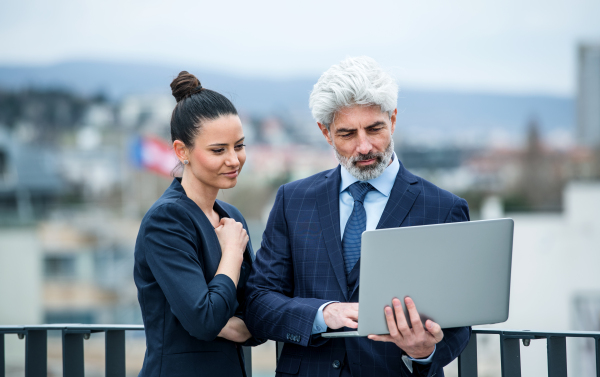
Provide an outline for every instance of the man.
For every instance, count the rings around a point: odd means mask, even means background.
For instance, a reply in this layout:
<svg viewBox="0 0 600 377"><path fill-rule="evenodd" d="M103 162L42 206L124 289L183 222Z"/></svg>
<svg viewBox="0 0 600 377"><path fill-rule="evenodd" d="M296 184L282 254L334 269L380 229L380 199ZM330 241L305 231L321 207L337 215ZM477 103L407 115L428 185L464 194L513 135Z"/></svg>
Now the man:
<svg viewBox="0 0 600 377"><path fill-rule="evenodd" d="M384 309L391 335L356 338L325 339L318 334L327 330L357 329L358 316L358 280L360 269L360 235L366 230L470 220L466 201L408 172L395 155L392 136L396 125L398 84L369 57L348 58L325 72L314 87L310 100L313 115L326 140L333 148L340 165L334 169L284 185L279 189L247 287L246 325L254 336L267 338L285 343L276 371L278 376L443 376L443 367L459 355L468 342L470 335L469 327L441 330L439 325L429 320L422 324L414 303L408 297L405 301L412 326L408 325L398 299L392 300L392 306ZM407 268L423 269L423 280L427 279L427 260L418 266L398 266L398 273ZM419 253L419 249L402 251Z"/></svg>

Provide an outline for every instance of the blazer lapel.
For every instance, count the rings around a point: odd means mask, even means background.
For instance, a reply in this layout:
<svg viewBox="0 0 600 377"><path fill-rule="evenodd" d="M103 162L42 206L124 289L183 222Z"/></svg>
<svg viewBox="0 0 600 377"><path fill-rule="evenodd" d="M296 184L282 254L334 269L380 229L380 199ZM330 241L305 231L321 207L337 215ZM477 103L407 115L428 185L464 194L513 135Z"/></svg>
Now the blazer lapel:
<svg viewBox="0 0 600 377"><path fill-rule="evenodd" d="M215 201L214 208L221 217L226 217L231 218L243 224L244 220L241 218L237 218L237 216L232 216L224 207L220 205L218 201ZM247 260L251 266L255 258L251 245L250 240L249 240L246 246L245 253L248 253L248 258ZM216 239L220 251L220 242L217 237L216 232L212 232L215 234ZM245 230L248 232L248 229Z"/></svg>
<svg viewBox="0 0 600 377"><path fill-rule="evenodd" d="M316 195L318 212L323 235L331 264L338 282L346 300L348 299L348 291L342 251L340 230L339 207L339 191L341 178L340 171L340 165L338 167L329 171L322 182L316 188Z"/></svg>
<svg viewBox="0 0 600 377"><path fill-rule="evenodd" d="M400 168L388 200L376 229L381 229L399 227L409 212L421 190L414 184L418 182L414 175L406 170L400 162Z"/></svg>
<svg viewBox="0 0 600 377"><path fill-rule="evenodd" d="M399 171L397 175L388 200L376 229L381 229L399 227L409 212L420 192L419 188L414 185L418 182L414 175L404 168L399 160L400 166ZM360 258L355 267L356 271L352 271L357 273L356 282L352 289L352 296L360 284Z"/></svg>

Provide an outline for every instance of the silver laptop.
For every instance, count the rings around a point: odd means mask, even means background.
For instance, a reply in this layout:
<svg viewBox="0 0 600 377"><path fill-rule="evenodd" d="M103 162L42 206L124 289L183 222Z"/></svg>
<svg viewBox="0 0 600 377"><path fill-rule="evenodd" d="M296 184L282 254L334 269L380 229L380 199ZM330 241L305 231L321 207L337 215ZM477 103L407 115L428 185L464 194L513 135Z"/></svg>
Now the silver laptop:
<svg viewBox="0 0 600 377"><path fill-rule="evenodd" d="M395 296L401 300L406 314L403 297L409 296L413 299L422 319L429 318L436 322L443 328L499 323L508 320L511 267L514 223L512 219L499 219L364 231L362 235L360 266L358 331L321 333L323 337L367 336L371 334L389 334L384 312L385 305L392 306L392 300Z"/></svg>

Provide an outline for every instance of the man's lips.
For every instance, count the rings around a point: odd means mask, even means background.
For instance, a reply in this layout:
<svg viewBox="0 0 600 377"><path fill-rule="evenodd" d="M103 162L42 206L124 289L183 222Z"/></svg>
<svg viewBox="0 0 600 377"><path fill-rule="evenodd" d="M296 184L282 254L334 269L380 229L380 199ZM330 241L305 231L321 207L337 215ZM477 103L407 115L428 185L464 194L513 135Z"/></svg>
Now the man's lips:
<svg viewBox="0 0 600 377"><path fill-rule="evenodd" d="M221 174L229 178L234 178L238 176L239 172L240 171L236 170L230 172L224 173Z"/></svg>
<svg viewBox="0 0 600 377"><path fill-rule="evenodd" d="M373 158L372 159L357 161L356 162L357 165L366 166L364 165L369 165L377 161L375 160L377 159Z"/></svg>

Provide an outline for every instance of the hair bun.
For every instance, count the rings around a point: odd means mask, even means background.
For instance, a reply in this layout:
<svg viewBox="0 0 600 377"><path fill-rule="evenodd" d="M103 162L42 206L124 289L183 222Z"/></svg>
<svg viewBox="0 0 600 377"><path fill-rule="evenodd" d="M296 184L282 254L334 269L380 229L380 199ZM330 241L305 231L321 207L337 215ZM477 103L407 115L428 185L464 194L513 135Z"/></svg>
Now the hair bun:
<svg viewBox="0 0 600 377"><path fill-rule="evenodd" d="M183 99L197 92L201 89L201 85L199 80L192 74L186 71L181 71L178 76L174 79L170 85L172 90L172 94L175 98L178 103Z"/></svg>

